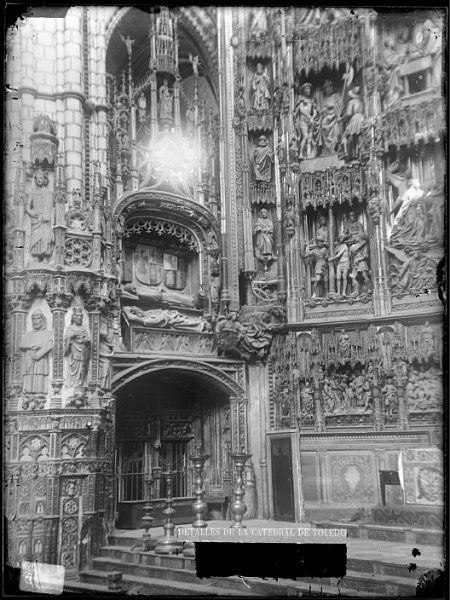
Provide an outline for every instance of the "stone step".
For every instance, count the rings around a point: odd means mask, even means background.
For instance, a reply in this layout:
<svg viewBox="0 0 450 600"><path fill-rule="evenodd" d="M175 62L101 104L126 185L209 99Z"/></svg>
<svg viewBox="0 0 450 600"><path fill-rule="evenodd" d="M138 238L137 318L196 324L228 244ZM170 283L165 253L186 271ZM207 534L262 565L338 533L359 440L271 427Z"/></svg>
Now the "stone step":
<svg viewBox="0 0 450 600"><path fill-rule="evenodd" d="M317 521L312 524L320 528L346 528L348 533L348 538L376 540L401 543L409 543L417 546L426 545L442 547L444 542L444 535L442 530L417 528L405 526L398 526L368 523L351 523L328 521Z"/></svg>
<svg viewBox="0 0 450 600"><path fill-rule="evenodd" d="M391 576L380 580L372 574L349 570L346 576L340 579L334 578L307 578L294 581L282 581L260 580L256 578L244 578L250 583L254 593L265 595L269 594L284 595L301 590L307 591L310 585L319 586L326 586L336 594L341 590L345 590L348 594L364 592L370 595L375 592L379 595L415 595L418 574L408 577ZM141 558L144 562L127 562L121 559L106 557L98 557L93 559L93 565L96 571L104 571L113 570L120 571L125 575L130 575L161 580L196 583L203 581L197 577L194 571L188 571L182 568L159 566L154 564L152 553L142 553ZM242 590L242 579L238 577L216 578L212 577L207 580L210 584L224 589L237 591Z"/></svg>
<svg viewBox="0 0 450 600"><path fill-rule="evenodd" d="M347 570L362 573L369 576L374 575L392 577L403 577L407 579L416 579L430 568L416 566L416 569L409 571L409 564L394 564L388 561L376 560L370 560L362 558L347 558ZM411 563L415 563L415 560L411 555Z"/></svg>
<svg viewBox="0 0 450 600"><path fill-rule="evenodd" d="M118 559L124 562L131 563L140 563L168 568L182 569L195 572L195 558L185 556L181 554L177 555L159 555L153 552L144 552L138 549L132 550L126 546L105 546L101 548L101 556L114 559Z"/></svg>
<svg viewBox="0 0 450 600"><path fill-rule="evenodd" d="M141 576L133 574L124 574L122 578L122 587L121 594L133 588L139 588L139 593L143 595L165 595L208 596L253 596L257 595L247 590L240 590L226 589L212 585L210 581L205 581L205 583L193 583L182 581L173 581L169 579L161 579L145 576ZM105 591L109 591L107 585L107 581L108 572L94 569L80 571L80 587L85 586L85 589L100 588Z"/></svg>
<svg viewBox="0 0 450 600"><path fill-rule="evenodd" d="M123 546L104 546L101 550L102 556L119 560L129 563L140 563L162 567L173 568L181 568L195 573L195 558L168 555L166 556L157 555L152 552L143 552L139 550L131 551L129 547ZM431 567L420 567L418 565L414 571L408 571L409 564L393 564L388 561L376 560L360 558L348 558L347 563L347 569L367 576L378 575L401 577L414 581ZM412 563L415 559L411 556Z"/></svg>
<svg viewBox="0 0 450 600"><path fill-rule="evenodd" d="M83 581L75 580L65 583L63 591L64 593L90 595L98 595L96 594L116 596L122 593L122 590L115 591L109 590L107 586L107 580L104 578L101 579L105 581L103 585L97 584L91 582L87 583Z"/></svg>

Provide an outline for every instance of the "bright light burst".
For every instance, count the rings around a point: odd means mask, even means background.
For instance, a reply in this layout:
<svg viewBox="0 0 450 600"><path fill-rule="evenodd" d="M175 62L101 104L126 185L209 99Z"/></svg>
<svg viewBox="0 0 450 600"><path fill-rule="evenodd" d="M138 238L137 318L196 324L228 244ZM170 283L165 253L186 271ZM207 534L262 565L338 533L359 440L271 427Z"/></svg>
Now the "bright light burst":
<svg viewBox="0 0 450 600"><path fill-rule="evenodd" d="M193 142L169 131L164 131L156 136L145 146L140 145L140 152L142 161L139 169L144 180L141 185L144 187L156 185L165 182L188 191L196 182L198 166L198 157Z"/></svg>

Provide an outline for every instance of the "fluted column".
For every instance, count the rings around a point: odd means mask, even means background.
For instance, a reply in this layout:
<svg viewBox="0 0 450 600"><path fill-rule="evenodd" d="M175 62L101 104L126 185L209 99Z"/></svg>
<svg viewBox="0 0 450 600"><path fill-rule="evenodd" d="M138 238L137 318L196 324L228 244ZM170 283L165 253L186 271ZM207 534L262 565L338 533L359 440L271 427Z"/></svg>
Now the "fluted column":
<svg viewBox="0 0 450 600"><path fill-rule="evenodd" d="M83 179L82 167L83 145L82 139L83 107L84 98L82 82L82 7L70 7L64 21L64 127L65 149L66 181L67 189L71 191L75 188L82 189ZM86 143L90 143L90 139Z"/></svg>
<svg viewBox="0 0 450 600"><path fill-rule="evenodd" d="M52 312L53 322L53 368L51 384L53 389L53 393L50 402L50 409L61 408L61 391L64 381L64 340L65 316L74 295L56 291L47 295L47 300Z"/></svg>

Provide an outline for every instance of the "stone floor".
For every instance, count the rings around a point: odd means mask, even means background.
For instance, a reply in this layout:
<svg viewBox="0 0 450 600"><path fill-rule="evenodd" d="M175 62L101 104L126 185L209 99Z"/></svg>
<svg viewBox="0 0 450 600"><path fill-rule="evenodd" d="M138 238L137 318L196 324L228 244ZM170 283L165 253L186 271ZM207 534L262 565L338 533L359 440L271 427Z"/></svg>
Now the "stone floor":
<svg viewBox="0 0 450 600"><path fill-rule="evenodd" d="M413 562L419 568L441 568L445 570L443 548L423 545L417 548L420 552L420 556L412 556L413 545L409 544L379 540L366 540L346 538L348 558L388 562L394 565L408 565ZM310 523L297 523L255 519L245 521L246 527L285 528L299 528L310 527ZM114 535L119 538L138 538L142 536L143 530L120 530L116 529ZM228 527L231 522L215 520L208 523L209 527ZM163 533L163 527L151 528L152 537L160 537ZM175 527L190 527L190 522L185 525L178 525Z"/></svg>

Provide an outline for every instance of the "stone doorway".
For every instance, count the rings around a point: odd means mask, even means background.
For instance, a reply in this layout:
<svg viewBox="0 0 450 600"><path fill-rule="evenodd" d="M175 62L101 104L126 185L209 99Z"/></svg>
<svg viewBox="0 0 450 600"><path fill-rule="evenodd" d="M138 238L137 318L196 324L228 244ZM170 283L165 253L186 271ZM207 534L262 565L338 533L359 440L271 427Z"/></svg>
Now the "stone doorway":
<svg viewBox="0 0 450 600"><path fill-rule="evenodd" d="M148 497L149 490L146 481L150 474L153 482L149 496L153 505L154 527L164 523L163 512L165 505L166 488L163 473L168 468L175 472L173 486L175 523L188 523L192 518L193 488L193 473L189 456L194 452L196 444L201 444L210 456L204 467L204 488L209 510L209 518L224 518L231 491L231 461L229 457L232 442L230 398L225 388L212 380L207 380L196 373L178 369L166 369L139 376L122 387L117 393L116 416L116 458L115 462L116 488L116 526L120 529L131 529L140 528L144 505Z"/></svg>

